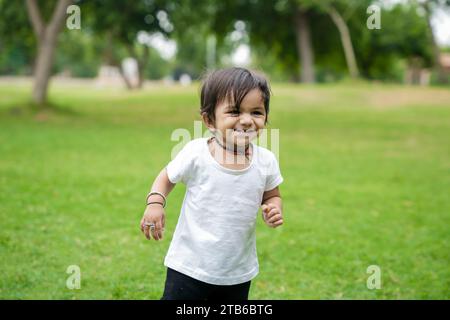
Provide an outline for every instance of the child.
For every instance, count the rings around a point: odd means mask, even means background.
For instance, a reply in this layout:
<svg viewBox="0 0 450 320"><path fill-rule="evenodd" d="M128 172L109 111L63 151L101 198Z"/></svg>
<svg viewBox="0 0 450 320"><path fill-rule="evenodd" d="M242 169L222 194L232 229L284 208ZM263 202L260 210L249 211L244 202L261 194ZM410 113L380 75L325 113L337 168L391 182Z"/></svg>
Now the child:
<svg viewBox="0 0 450 320"><path fill-rule="evenodd" d="M276 158L272 152L251 142L266 125L268 118L270 94L269 85L264 77L246 69L240 68L230 68L212 72L205 78L201 91L201 117L213 136L209 138L195 139L186 144L177 155L158 175L147 198L147 206L140 226L147 239L162 240L164 230L166 198L178 181L183 182L187 187L178 223L164 263L168 267L163 300L203 300L226 299L247 300L251 281L257 274L259 269L256 248L255 229L258 210L261 205L264 222L270 227L279 227L283 222L281 197L277 186L283 181Z"/></svg>

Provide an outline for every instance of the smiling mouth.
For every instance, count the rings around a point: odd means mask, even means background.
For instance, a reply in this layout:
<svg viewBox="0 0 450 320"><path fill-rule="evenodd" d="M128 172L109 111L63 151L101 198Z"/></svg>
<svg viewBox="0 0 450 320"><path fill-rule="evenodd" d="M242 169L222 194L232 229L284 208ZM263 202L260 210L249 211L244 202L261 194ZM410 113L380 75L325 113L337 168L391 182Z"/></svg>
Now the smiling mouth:
<svg viewBox="0 0 450 320"><path fill-rule="evenodd" d="M248 130L237 129L233 129L234 132L243 133L252 133L256 132L256 131L252 129Z"/></svg>
<svg viewBox="0 0 450 320"><path fill-rule="evenodd" d="M248 137L256 135L256 130L250 129L252 130L246 130L246 131L238 129L233 129L233 133L238 136Z"/></svg>

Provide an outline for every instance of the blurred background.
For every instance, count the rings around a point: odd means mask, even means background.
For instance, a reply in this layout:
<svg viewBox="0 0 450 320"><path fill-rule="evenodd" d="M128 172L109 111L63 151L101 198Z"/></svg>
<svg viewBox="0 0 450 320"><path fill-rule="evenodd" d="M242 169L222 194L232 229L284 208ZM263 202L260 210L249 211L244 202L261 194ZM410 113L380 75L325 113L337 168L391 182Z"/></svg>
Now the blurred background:
<svg viewBox="0 0 450 320"><path fill-rule="evenodd" d="M198 79L205 70L235 65L261 69L269 75L272 81L317 83L333 83L349 78L388 82L427 85L448 83L450 68L450 15L447 1L405 1L398 0L376 1L314 1L310 0L236 1L173 1L151 0L133 2L98 0L60 2L65 9L71 4L77 5L79 9L55 11L58 1L30 1L29 11L24 1L0 1L3 21L0 26L1 42L0 75L30 77L38 71L61 78L97 79L99 83L120 82L129 89L141 89L149 79L168 82L179 81L184 84ZM40 60L51 72L40 71L39 53L46 56ZM55 28L45 29L53 21Z"/></svg>
<svg viewBox="0 0 450 320"><path fill-rule="evenodd" d="M257 236L261 273L253 282L250 294L251 299L450 299L450 237L447 229L450 222L450 109L450 0L346 0L223 0L147 0L125 1L99 0L0 0L0 268L0 299L160 299L165 279L163 260L174 231L185 190L183 185L176 187L168 200L166 236L160 244L146 241L139 229L145 196L158 172L167 164L176 141L171 138L174 130L183 127L193 134L195 121L199 121L199 80L206 71L224 67L239 66L260 70L270 79L273 93L268 128L280 129L280 165L285 181L281 187L286 218L284 227L270 230L259 219ZM369 284L373 264L382 272L376 289ZM73 269L81 271L80 286L73 288Z"/></svg>

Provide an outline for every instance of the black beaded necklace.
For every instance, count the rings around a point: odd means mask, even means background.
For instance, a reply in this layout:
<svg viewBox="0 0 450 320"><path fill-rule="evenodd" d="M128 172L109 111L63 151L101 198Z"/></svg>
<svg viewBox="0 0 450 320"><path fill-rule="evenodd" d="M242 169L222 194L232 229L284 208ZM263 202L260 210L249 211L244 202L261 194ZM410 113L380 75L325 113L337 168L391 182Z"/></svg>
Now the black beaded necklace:
<svg viewBox="0 0 450 320"><path fill-rule="evenodd" d="M214 135L211 139L215 140L218 145L223 149L229 152L231 152L235 155L242 154L244 154L249 161L250 149L250 145L249 145L246 147L244 152L238 149L240 148L233 149L235 148L229 148L225 146L221 143L219 141Z"/></svg>

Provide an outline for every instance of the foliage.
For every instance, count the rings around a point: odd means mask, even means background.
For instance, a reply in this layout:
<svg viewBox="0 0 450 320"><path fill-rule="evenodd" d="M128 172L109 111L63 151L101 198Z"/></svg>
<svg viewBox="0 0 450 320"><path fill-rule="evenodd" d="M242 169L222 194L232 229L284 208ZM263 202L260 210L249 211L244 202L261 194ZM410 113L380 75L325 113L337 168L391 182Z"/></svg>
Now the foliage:
<svg viewBox="0 0 450 320"><path fill-rule="evenodd" d="M341 80L347 73L346 65L338 31L326 12L328 6L333 5L343 16L349 27L358 66L363 78L401 81L405 69L413 58L419 57L424 67L430 67L432 63L431 40L426 20L418 8L420 4L413 1L395 5L391 10L383 9L381 13L381 30L369 30L366 26L368 1L352 1L330 0L323 1L297 0L248 1L238 0L215 1L209 0L189 0L181 1L159 0L142 0L129 2L106 0L81 0L76 2L82 9L82 30L64 30L60 36L54 72L69 70L73 76L93 76L108 54L118 61L130 54L132 49L137 56L143 57L143 46L137 42L137 32L144 30L150 33L159 32L177 41L177 54L173 61L164 61L153 48L149 58L154 68L144 66L147 76L153 79L171 74L189 73L196 79L206 70L206 39L211 36L217 37L216 66L223 66L222 59L236 48L237 44L228 39L235 28L236 20L244 21L252 56L252 67L258 68L280 80L296 80L299 66L293 18L293 14L298 6L309 10L317 76L318 80L323 82ZM23 4L19 1L0 0L0 74L32 74L36 44ZM163 28L157 16L160 11L165 11L173 29ZM41 1L44 17L49 17L53 1ZM428 5L432 11L437 7L448 8L448 4L441 1L428 1Z"/></svg>

